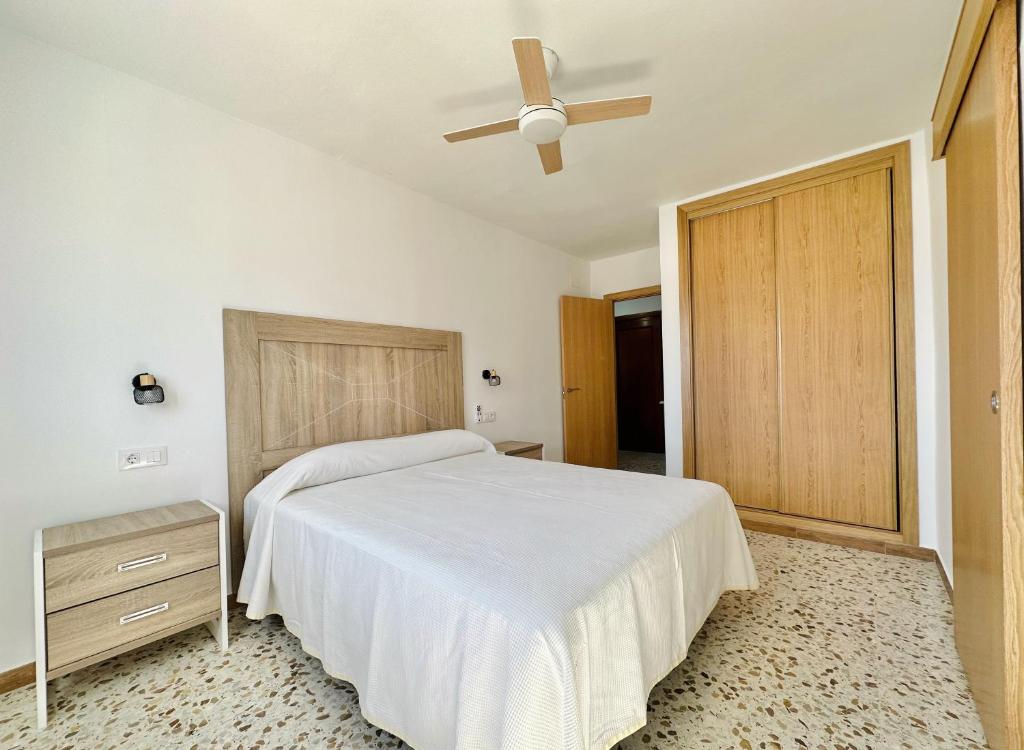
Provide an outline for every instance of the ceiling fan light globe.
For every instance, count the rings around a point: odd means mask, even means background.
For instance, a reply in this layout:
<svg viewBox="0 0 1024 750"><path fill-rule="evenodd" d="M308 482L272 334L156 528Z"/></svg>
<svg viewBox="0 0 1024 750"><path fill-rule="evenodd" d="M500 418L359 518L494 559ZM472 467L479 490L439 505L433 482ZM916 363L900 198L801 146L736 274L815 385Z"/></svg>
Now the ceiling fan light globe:
<svg viewBox="0 0 1024 750"><path fill-rule="evenodd" d="M539 145L551 143L558 140L564 132L567 126L567 118L564 106L559 100L553 99L551 105L524 105L520 111L519 120L519 131L528 142Z"/></svg>
<svg viewBox="0 0 1024 750"><path fill-rule="evenodd" d="M558 68L559 58L557 54L553 49L546 47L542 47L542 49L547 76L549 80L554 80Z"/></svg>

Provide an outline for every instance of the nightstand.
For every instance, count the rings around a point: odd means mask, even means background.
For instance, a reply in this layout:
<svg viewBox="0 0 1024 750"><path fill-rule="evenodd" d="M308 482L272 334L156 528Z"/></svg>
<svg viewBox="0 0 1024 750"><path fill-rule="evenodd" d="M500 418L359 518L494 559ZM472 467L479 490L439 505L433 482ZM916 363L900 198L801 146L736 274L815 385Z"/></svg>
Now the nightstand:
<svg viewBox="0 0 1024 750"><path fill-rule="evenodd" d="M223 652L227 647L226 569L224 513L206 502L192 501L36 531L34 548L37 716L40 730L46 727L48 681L205 622Z"/></svg>
<svg viewBox="0 0 1024 750"><path fill-rule="evenodd" d="M506 455L539 460L543 460L543 443L535 442L513 441L503 441L495 444L496 452Z"/></svg>

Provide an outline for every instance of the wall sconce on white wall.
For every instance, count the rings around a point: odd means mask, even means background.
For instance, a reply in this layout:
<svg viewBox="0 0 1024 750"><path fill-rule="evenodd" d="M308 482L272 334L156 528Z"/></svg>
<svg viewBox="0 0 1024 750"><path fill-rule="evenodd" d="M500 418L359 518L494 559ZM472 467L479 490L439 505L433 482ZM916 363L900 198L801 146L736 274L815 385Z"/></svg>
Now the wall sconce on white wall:
<svg viewBox="0 0 1024 750"><path fill-rule="evenodd" d="M483 379L487 380L490 386L499 386L501 383L501 379L495 370L491 369L482 370L482 375Z"/></svg>
<svg viewBox="0 0 1024 750"><path fill-rule="evenodd" d="M134 397L135 403L140 405L156 403L160 403L164 401L164 392L162 387L158 385L155 376L148 373L141 373L132 378L132 383L134 390Z"/></svg>

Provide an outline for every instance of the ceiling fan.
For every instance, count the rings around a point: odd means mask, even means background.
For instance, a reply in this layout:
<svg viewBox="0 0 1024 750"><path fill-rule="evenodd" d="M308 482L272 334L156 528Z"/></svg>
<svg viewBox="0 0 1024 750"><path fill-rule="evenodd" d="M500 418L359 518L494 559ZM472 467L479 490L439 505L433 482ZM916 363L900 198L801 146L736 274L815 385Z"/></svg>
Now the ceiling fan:
<svg viewBox="0 0 1024 750"><path fill-rule="evenodd" d="M553 51L542 46L538 37L514 38L512 42L525 102L521 108L518 117L444 134L444 138L451 143L518 130L528 142L536 144L545 174L557 172L563 169L559 140L567 126L649 114L652 96L640 96L566 104L551 95L549 82L556 70L558 58Z"/></svg>

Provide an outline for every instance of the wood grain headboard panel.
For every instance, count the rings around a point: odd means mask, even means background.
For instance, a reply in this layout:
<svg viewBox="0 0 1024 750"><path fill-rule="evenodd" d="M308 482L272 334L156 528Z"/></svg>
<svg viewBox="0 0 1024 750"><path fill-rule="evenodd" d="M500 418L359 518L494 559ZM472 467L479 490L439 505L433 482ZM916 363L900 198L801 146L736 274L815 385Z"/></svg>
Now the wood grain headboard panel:
<svg viewBox="0 0 1024 750"><path fill-rule="evenodd" d="M232 576L237 586L242 566L243 501L246 495L267 473L302 453L329 444L464 427L461 333L227 309L223 313L228 459L230 539Z"/></svg>

